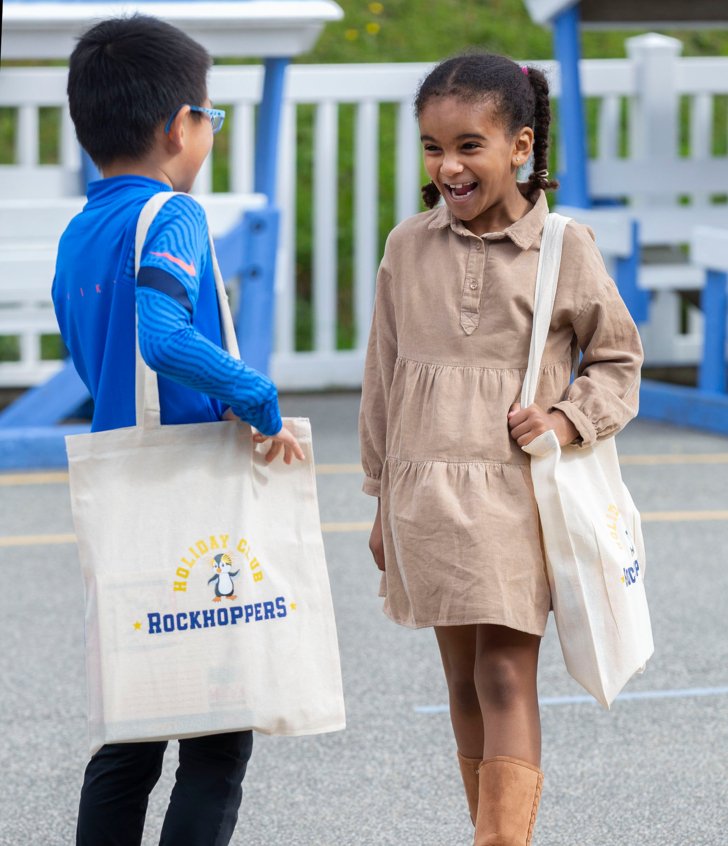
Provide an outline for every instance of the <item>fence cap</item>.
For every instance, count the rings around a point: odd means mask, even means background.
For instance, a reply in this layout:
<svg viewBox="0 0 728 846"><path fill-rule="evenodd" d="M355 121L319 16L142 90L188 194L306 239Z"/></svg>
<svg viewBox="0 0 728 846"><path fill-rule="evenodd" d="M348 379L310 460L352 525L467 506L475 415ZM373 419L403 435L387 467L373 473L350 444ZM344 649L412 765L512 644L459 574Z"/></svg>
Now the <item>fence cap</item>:
<svg viewBox="0 0 728 846"><path fill-rule="evenodd" d="M692 263L705 269L728 273L728 215L726 215L726 228L706 226L696 226L692 232L690 258Z"/></svg>
<svg viewBox="0 0 728 846"><path fill-rule="evenodd" d="M315 43L325 23L342 19L344 11L332 0L222 0L218 2L166 2L162 0L131 2L22 2L6 0L3 7L2 32L2 59L68 59L79 36L95 22L105 18L139 12L161 18L178 27L200 43L215 57L291 57L309 50Z"/></svg>

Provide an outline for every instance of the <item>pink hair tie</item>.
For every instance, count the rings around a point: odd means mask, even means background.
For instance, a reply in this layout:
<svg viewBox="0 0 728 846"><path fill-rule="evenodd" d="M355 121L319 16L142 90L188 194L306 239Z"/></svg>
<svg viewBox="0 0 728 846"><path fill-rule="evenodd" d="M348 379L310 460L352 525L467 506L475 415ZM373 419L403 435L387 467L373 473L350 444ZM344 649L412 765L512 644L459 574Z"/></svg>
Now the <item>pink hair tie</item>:
<svg viewBox="0 0 728 846"><path fill-rule="evenodd" d="M528 76L529 70L527 66L521 66L521 69L522 73Z"/></svg>

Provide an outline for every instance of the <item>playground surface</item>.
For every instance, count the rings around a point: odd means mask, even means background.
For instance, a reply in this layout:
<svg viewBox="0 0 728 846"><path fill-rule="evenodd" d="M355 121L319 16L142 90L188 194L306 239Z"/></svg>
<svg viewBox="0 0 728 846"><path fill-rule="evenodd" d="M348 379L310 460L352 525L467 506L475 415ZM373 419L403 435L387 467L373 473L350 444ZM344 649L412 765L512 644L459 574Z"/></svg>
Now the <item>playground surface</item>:
<svg viewBox="0 0 728 846"><path fill-rule="evenodd" d="M553 624L544 640L540 667L545 785L533 846L726 846L728 827L728 628L725 623L728 565L728 438L637 420L619 438L624 477L643 515L648 554L647 579L656 650L645 674L633 680L609 713L589 700L565 672ZM338 623L348 716L347 731L313 738L257 738L233 846L467 846L472 840L446 706L446 692L432 630L410 631L395 626L381 614L377 574L366 545L375 502L362 494L356 431L358 395L284 396L283 413L312 418L324 536ZM0 846L61 846L72 843L78 794L86 755L82 587L64 473L0 474L0 736ZM175 769L175 744L171 742L162 778L150 801L145 846L156 844Z"/></svg>

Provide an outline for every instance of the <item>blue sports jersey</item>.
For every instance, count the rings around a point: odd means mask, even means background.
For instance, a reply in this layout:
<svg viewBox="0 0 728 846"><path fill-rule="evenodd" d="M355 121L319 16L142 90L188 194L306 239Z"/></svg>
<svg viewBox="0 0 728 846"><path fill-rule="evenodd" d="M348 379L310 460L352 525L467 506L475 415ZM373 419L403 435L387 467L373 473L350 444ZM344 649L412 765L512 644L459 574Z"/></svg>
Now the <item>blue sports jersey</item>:
<svg viewBox="0 0 728 846"><path fill-rule="evenodd" d="M155 193L172 190L169 186L147 177L123 175L89 183L87 203L65 230L59 245L52 296L61 333L75 365L95 401L92 432L135 424L135 308L137 304L140 348L146 363L158 373L162 424L219 421L226 406L265 434L276 434L282 428L275 386L268 378L231 357L221 347L221 330L205 212L193 198L183 194L168 201L152 223L143 249L138 281L134 271L136 223L142 208Z"/></svg>

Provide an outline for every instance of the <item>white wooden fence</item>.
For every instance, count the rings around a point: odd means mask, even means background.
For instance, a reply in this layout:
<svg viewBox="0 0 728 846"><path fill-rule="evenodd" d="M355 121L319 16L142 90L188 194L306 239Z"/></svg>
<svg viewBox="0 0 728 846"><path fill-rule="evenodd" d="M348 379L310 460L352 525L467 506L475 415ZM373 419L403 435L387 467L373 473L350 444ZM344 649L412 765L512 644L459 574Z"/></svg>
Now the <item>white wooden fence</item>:
<svg viewBox="0 0 728 846"><path fill-rule="evenodd" d="M418 64L368 65L293 66L289 71L280 156L279 203L283 211L282 240L277 271L276 337L272 374L284 390L359 385L381 243L380 217L393 223L419 210L420 150L412 108L413 92L430 66ZM728 225L728 174L726 110L728 58L704 59L680 58L680 43L660 36L643 36L629 41L627 60L588 60L583 62L583 85L589 108L597 111L596 150L589 169L593 194L628 199L642 226L642 240L650 263L643 265L640 284L655 291L649 324L642 328L648 360L652 364L695 364L700 358L701 313L676 293L702 285L702 273L684 263L684 248L694 224ZM13 162L0 166L0 201L24 197L40 201L74 193L80 164L65 106L65 69L3 68L0 72L0 107L16 111L16 154ZM229 192L246 195L252 187L255 108L263 79L260 68L221 66L211 71L211 99L230 110ZM0 335L24 335L21 361L0 363L0 384L25 384L45 378L48 368L31 349L31 338L55 330L46 300L44 320L28 320L28 303L19 301L22 285L8 283L7 255L14 236L11 229L0 234ZM39 164L39 109L52 106L60 110L58 165ZM296 348L297 312L308 304L299 287L309 270L312 283L312 335L307 352ZM353 326L353 347L337 348L342 278L353 279L350 315ZM344 182L353 190L351 233L342 232L338 206ZM295 232L311 232L311 267L301 269L302 253ZM302 184L311 184L312 208L295 212ZM206 164L195 189L207 195L212 187L212 168ZM342 127L354 113L353 152L344 148ZM382 182L382 158L393 160L394 186ZM555 98L559 93L558 67L540 62L550 75ZM345 262L338 250L353 238L352 259ZM688 136L680 140L681 115L687 118ZM48 260L48 286L52 277L52 262Z"/></svg>

